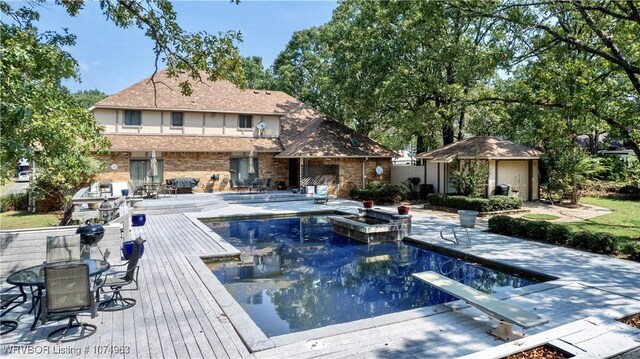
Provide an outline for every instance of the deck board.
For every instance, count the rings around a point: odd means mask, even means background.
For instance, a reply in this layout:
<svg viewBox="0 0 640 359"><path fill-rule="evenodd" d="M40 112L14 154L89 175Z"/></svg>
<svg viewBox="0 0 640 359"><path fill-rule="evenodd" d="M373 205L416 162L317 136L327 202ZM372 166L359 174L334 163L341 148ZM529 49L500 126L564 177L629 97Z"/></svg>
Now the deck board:
<svg viewBox="0 0 640 359"><path fill-rule="evenodd" d="M338 358L351 357L447 357L463 355L499 345L486 332L494 323L473 307L439 313L426 317L412 318L401 323L378 325L345 333L330 333L314 339L322 343L322 348L308 346L310 341L304 339L256 353L249 352L211 293L191 264L193 257L228 253L230 246L206 228L191 221L197 214L147 214L147 224L142 227L133 227L131 233L134 239L138 234L148 240L140 265L140 291L122 292L125 297L135 298L138 304L125 311L110 313L100 312L99 317L94 319L84 317L80 320L98 325L98 334L70 345L76 349L90 348L82 354L86 358L98 358L91 348L100 345L122 345L130 347L126 356L110 352L98 356L102 358L181 358L186 357L201 358L334 357ZM617 316L616 311L634 302L634 295L623 296L580 284L572 284L543 292L511 297L504 301L550 318L559 318L529 333L533 334L591 315ZM562 274L560 264L552 256L568 250L554 247L543 257L527 257L533 246L545 246L537 243L529 244L516 239L509 239L509 251L522 249L523 253L508 259L518 261L521 266L535 267L540 261L545 272ZM40 326L33 332L27 331L33 315L24 315L19 330L2 337L2 344L33 345L48 345L45 339L48 333L63 322L52 322ZM488 238L484 245L478 236L469 251L480 250L489 254L503 252L507 245L486 234L479 234ZM638 278L635 264L621 263L616 270L624 274L623 279L610 275L623 288L631 287L629 283ZM415 222L414 230L437 239L437 232L431 229L440 223L430 219ZM248 207L238 207L231 212L226 208L216 213L232 214L248 213ZM595 259L598 271L575 271L581 275L599 273L606 267ZM286 203L268 210L286 211L291 209L291 203ZM575 263L573 256L583 254L572 251L566 257L565 263ZM56 357L77 358L71 354L63 354ZM579 278L567 270L565 277ZM17 357L39 357L36 355L23 355ZM109 260L115 261L116 253Z"/></svg>

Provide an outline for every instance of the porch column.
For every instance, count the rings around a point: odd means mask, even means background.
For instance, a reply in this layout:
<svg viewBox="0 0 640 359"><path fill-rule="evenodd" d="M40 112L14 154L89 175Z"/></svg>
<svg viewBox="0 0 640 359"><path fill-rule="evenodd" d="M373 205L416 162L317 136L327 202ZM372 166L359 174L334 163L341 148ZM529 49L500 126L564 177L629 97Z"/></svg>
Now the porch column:
<svg viewBox="0 0 640 359"><path fill-rule="evenodd" d="M531 201L532 200L533 186L533 179L532 175L533 169L533 160L529 159L531 160L528 160L528 173L527 171L528 179L528 186L527 201Z"/></svg>

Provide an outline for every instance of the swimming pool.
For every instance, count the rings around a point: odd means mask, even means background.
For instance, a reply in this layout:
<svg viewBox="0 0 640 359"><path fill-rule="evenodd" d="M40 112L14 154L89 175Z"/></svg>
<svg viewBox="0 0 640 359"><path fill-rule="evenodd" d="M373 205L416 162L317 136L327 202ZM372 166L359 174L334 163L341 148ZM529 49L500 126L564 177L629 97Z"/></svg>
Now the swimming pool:
<svg viewBox="0 0 640 359"><path fill-rule="evenodd" d="M287 334L451 301L455 298L413 279L411 273L433 270L482 291L489 293L507 288L516 288L538 283L533 280L509 274L424 249L418 246L402 242L365 244L334 233L327 218L323 216L302 217L206 223L210 228L242 252L239 260L210 264L213 273L267 337Z"/></svg>

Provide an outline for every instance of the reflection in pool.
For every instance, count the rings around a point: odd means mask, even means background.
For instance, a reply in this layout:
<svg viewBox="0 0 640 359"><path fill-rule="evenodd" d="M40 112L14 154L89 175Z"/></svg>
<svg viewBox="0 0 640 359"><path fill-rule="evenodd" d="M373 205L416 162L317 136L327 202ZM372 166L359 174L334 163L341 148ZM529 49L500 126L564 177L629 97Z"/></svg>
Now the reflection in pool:
<svg viewBox="0 0 640 359"><path fill-rule="evenodd" d="M531 280L508 274L433 252L402 242L392 242L367 245L333 233L326 217L304 217L264 220L248 220L207 224L217 233L241 251L241 260L211 264L212 271L265 334L269 337L367 318L450 301L456 299L411 278L412 273L430 270L438 272L484 292L490 293L501 287L521 287L536 283Z"/></svg>

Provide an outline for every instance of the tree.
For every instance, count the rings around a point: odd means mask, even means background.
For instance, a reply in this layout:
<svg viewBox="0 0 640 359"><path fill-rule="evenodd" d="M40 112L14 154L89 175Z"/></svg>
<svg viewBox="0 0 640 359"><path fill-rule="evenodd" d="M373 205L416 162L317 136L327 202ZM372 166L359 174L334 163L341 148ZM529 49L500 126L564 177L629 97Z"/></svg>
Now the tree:
<svg viewBox="0 0 640 359"><path fill-rule="evenodd" d="M497 30L491 21L463 17L461 13L444 2L434 1L406 2L402 1L382 2L349 0L341 3L335 11L332 20L321 27L306 30L296 33L276 63L275 72L280 83L294 94L353 127L360 133L392 143L417 141L419 150L454 141L455 137L461 138L468 118L468 102L476 87L485 85L495 74L496 66L507 57L507 50L500 37L488 36Z"/></svg>
<svg viewBox="0 0 640 359"><path fill-rule="evenodd" d="M101 100L107 97L106 94L96 89L91 90L81 90L76 92L72 94L75 99L77 104L82 107L87 109L94 105Z"/></svg>
<svg viewBox="0 0 640 359"><path fill-rule="evenodd" d="M104 154L109 145L102 133L103 129L86 109L86 103L79 102L62 84L63 79L78 79L78 64L63 48L75 45L75 36L66 32L40 32L35 24L39 19L39 13L30 7L15 8L0 0L0 11L3 15L0 21L0 72L1 118L0 159L3 180L8 177L20 158L35 160L39 170L30 187L33 193L39 196L66 196L75 188L84 183L101 170L100 165L93 160L92 153ZM171 77L186 72L193 81L199 81L205 72L208 79L226 78L241 84L244 80L238 54L233 42L240 40L240 35L232 32L215 36L202 32L195 34L186 33L177 25L175 13L170 2L163 0L151 0L144 2L122 1L101 1L99 5L108 19L123 28L136 26L155 42L156 69L165 61ZM82 11L83 2L63 1L59 5L63 5L71 17ZM183 94L191 94L190 84L188 80L180 85ZM44 3L44 0L37 0L35 4Z"/></svg>
<svg viewBox="0 0 640 359"><path fill-rule="evenodd" d="M512 38L522 45L516 47L524 50L520 54L521 61L526 61L530 55L537 54L559 47L575 53L580 53L583 58L589 58L599 71L591 73L591 77L583 76L584 80L597 82L607 78L615 89L615 102L609 102L602 106L598 102L582 104L584 110L603 121L623 139L640 158L640 148L637 144L640 140L640 11L636 2L632 1L550 0L544 1L527 1L503 0L490 7L484 2L456 1L456 6L469 15L501 21L505 27L509 27ZM577 107L573 104L560 102L545 105L568 108Z"/></svg>
<svg viewBox="0 0 640 359"><path fill-rule="evenodd" d="M262 62L262 58L258 56L252 56L250 57L241 57L241 62L245 80L245 87L252 89L271 90L275 89L275 82L272 75L269 71L265 70Z"/></svg>

